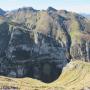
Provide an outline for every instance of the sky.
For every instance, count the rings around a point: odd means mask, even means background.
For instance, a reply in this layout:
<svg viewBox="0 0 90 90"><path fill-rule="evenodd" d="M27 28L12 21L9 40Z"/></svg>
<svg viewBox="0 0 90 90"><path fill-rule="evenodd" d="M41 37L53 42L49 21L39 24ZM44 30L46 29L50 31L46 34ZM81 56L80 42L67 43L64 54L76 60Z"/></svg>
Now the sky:
<svg viewBox="0 0 90 90"><path fill-rule="evenodd" d="M46 9L50 6L55 8L59 10L63 9L74 12L80 13L84 13L88 14L89 13L90 15L90 0L1 0L0 3L0 8L4 9L5 10L11 10L23 7L32 7L36 9L43 10L41 9Z"/></svg>

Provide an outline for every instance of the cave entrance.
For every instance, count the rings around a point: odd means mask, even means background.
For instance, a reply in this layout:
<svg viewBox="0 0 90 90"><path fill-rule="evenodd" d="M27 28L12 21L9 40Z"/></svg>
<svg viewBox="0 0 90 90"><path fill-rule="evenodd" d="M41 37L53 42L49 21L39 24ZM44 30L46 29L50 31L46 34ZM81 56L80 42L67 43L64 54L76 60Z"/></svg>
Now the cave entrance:
<svg viewBox="0 0 90 90"><path fill-rule="evenodd" d="M62 69L58 68L57 67L55 62L50 63L52 62L48 62L42 61L44 62L38 62L40 63L34 62L32 62L34 63L29 65L29 63L27 64L28 68L27 67L28 71L26 76L32 78L40 80L43 82L48 83L50 83L56 80L60 75L62 71Z"/></svg>
<svg viewBox="0 0 90 90"><path fill-rule="evenodd" d="M49 61L49 63L47 62L45 63L44 64L43 62L42 67L41 80L46 83L48 83L52 82L57 79L60 75L62 71L62 69L57 68L55 62L50 63Z"/></svg>

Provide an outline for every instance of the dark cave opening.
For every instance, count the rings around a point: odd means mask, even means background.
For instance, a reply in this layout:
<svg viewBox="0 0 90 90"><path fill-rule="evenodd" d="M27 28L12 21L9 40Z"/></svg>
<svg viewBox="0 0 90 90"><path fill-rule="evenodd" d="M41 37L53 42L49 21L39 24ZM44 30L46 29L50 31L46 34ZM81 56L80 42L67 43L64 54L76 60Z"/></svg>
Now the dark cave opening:
<svg viewBox="0 0 90 90"><path fill-rule="evenodd" d="M54 63L45 62L47 63L43 62L45 63L41 62L42 63L37 63L39 64L35 63L33 64L28 66L27 64L28 68L27 66L28 70L26 76L27 77L33 78L41 81L46 83L50 83L56 80L57 78L58 80L58 78L62 72L62 68L57 68L55 63L53 62Z"/></svg>

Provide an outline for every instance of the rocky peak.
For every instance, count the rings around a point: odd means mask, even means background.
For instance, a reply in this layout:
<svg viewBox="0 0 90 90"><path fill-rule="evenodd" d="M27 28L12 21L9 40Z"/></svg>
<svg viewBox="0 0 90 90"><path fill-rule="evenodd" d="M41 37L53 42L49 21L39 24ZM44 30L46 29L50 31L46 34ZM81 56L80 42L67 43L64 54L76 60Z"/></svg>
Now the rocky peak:
<svg viewBox="0 0 90 90"><path fill-rule="evenodd" d="M25 18L24 15L37 12L38 10L35 9L31 7L23 7L21 8L10 11L9 11L4 15L7 17L14 17L14 16L18 18L19 16L20 14L20 16ZM18 15L18 16L17 17L17 15ZM22 18L22 20L23 20L23 19Z"/></svg>
<svg viewBox="0 0 90 90"><path fill-rule="evenodd" d="M18 12L22 12L20 11L27 12L34 12L38 11L31 7L25 7L17 9Z"/></svg>
<svg viewBox="0 0 90 90"><path fill-rule="evenodd" d="M56 9L52 7L48 7L47 11L50 12L56 12L57 10Z"/></svg>

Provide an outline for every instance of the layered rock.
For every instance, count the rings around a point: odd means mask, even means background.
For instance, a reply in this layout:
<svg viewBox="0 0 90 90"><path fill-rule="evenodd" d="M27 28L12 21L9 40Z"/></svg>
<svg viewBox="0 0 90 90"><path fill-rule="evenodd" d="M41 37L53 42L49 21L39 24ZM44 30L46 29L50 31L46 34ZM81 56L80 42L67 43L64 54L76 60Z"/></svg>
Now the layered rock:
<svg viewBox="0 0 90 90"><path fill-rule="evenodd" d="M19 27L12 27L11 29L7 23L3 23L0 28L4 27L8 27L5 29L1 30L2 32L0 33L4 36L0 37L3 38L1 41L1 54L0 62L1 60L0 67L0 71L1 75L3 75L13 77L30 77L39 79L45 82L50 82L54 80L58 77L61 72L63 67L66 65L67 61L67 59L65 55L66 53L66 48L61 45L61 43L58 43L58 41L51 37L52 36L42 34L42 33L31 31L25 30ZM5 36L3 35L4 32ZM47 79L44 78L47 77ZM5 38L5 41L4 39Z"/></svg>
<svg viewBox="0 0 90 90"><path fill-rule="evenodd" d="M43 11L36 10L30 7L26 8L21 8L17 10L12 11L5 14L3 22L0 25L0 74L3 75L13 77L30 77L39 79L45 82L50 82L56 79L57 79L63 68L71 59L71 58L76 59L80 59L85 61L89 61L90 59L90 43L89 36L90 32L89 27L89 21L85 18L82 16L75 13L70 12L63 10L57 10L51 7L50 7L46 10L41 10Z"/></svg>

